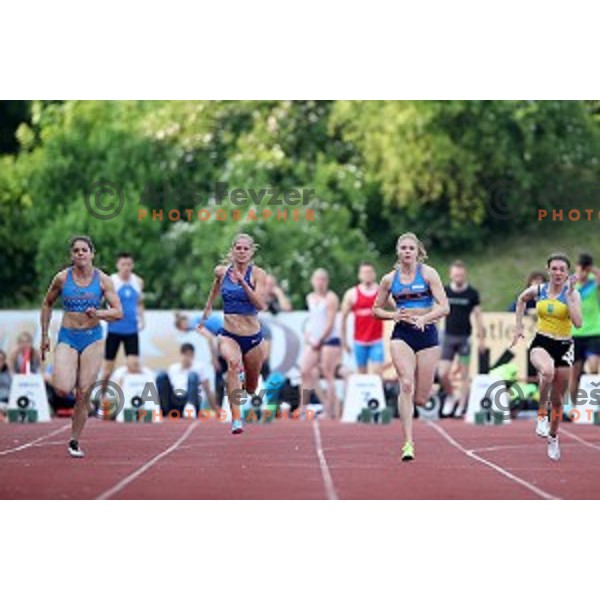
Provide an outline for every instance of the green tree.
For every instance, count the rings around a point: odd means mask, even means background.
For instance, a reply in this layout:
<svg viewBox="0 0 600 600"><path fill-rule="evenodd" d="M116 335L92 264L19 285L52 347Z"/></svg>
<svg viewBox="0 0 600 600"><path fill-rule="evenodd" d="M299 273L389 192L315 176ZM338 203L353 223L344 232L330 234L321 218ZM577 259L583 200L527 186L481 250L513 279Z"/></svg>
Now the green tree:
<svg viewBox="0 0 600 600"><path fill-rule="evenodd" d="M329 125L361 152L366 180L380 187L386 212L400 228L416 228L426 240L442 247L455 248L465 244L481 245L490 233L510 231L531 222L537 206L549 206L556 197L551 191L575 186L598 176L598 129L594 125L587 107L577 102L465 101L391 102L337 102Z"/></svg>

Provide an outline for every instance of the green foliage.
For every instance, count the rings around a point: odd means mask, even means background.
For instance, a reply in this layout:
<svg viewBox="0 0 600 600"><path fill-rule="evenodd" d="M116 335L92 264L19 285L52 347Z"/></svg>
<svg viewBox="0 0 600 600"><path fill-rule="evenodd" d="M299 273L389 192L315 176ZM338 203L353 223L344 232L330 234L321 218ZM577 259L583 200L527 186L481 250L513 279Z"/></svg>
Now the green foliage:
<svg viewBox="0 0 600 600"><path fill-rule="evenodd" d="M519 229L535 220L537 207L552 206L562 199L556 190L587 190L590 198L597 197L597 189L584 182L597 179L600 172L598 127L594 125L589 108L578 102L457 101L418 102L337 102L332 115L331 127L358 148L364 160L365 179L376 183L381 189L387 214L395 217L399 228L416 229L427 242L453 250L467 244L481 246L489 234Z"/></svg>
<svg viewBox="0 0 600 600"><path fill-rule="evenodd" d="M147 306L159 308L200 308L212 282L212 269L223 257L234 234L243 230L252 234L261 247L255 260L282 280L297 307L302 307L312 269L323 266L330 270L333 288L341 291L354 282L357 262L369 258L383 271L393 265L395 240L403 230L414 229L431 248L436 259L479 251L491 239L500 239L535 225L536 209L566 201L598 206L598 187L600 124L598 102L487 102L207 101L34 102L1 108L24 115L21 124L12 123L19 151L0 158L0 307L35 306L54 272L68 261L68 238L77 232L92 235L98 249L97 265L111 272L118 251L132 251L147 282ZM315 189L309 208L315 210L315 221L199 222L171 222L166 214L173 209L214 209L215 184L226 180L230 188ZM124 197L123 211L112 220L98 220L87 212L85 201L97 181L114 182ZM138 219L138 209L164 210L163 220Z"/></svg>
<svg viewBox="0 0 600 600"><path fill-rule="evenodd" d="M20 184L19 169L11 156L0 157L0 308L11 308L24 305L34 297L37 291L37 279L33 271L32 266L36 251L36 233L39 229L39 224L36 220L30 197L25 194Z"/></svg>

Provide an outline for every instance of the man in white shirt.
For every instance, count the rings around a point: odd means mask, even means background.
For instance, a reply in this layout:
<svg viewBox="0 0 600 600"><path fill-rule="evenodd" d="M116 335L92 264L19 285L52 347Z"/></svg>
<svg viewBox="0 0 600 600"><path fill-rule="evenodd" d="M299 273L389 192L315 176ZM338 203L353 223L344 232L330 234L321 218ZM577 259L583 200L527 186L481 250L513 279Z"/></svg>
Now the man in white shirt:
<svg viewBox="0 0 600 600"><path fill-rule="evenodd" d="M206 368L203 364L195 360L195 350L193 345L189 343L183 343L180 349L180 361L171 365L166 372L159 373L156 380L162 410L165 415L175 409L182 415L186 404L190 402L195 408L197 417L201 403L201 389L212 409L216 410L214 399L210 387Z"/></svg>
<svg viewBox="0 0 600 600"><path fill-rule="evenodd" d="M140 375L141 374L146 376L148 382L154 382L154 374L152 370L142 365L140 361L136 364L131 366L126 364L114 370L109 379L121 387L122 387L126 376L130 374Z"/></svg>

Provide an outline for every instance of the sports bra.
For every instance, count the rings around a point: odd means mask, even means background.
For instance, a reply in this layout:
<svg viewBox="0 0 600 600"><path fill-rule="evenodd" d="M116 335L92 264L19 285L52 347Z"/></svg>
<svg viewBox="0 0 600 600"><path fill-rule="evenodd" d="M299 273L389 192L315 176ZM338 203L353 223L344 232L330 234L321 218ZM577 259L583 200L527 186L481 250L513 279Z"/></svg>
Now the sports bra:
<svg viewBox="0 0 600 600"><path fill-rule="evenodd" d="M433 298L429 284L424 278L422 274L422 265L418 264L415 276L413 280L410 284L403 284L400 279L399 270L396 270L390 291L398 309L403 308L430 308L433 304Z"/></svg>
<svg viewBox="0 0 600 600"><path fill-rule="evenodd" d="M67 269L67 277L62 289L62 301L64 310L68 312L74 312L81 313L90 308L100 308L103 295L100 280L100 275L97 269L94 269L94 273L90 284L84 287L76 285L73 278L73 269L71 267Z"/></svg>
<svg viewBox="0 0 600 600"><path fill-rule="evenodd" d="M249 298L241 284L232 282L229 275L233 267L229 266L222 281L220 290L223 303L223 310L225 314L257 315L258 311ZM255 288L251 281L252 270L253 268L251 264L247 269L244 278L253 291Z"/></svg>

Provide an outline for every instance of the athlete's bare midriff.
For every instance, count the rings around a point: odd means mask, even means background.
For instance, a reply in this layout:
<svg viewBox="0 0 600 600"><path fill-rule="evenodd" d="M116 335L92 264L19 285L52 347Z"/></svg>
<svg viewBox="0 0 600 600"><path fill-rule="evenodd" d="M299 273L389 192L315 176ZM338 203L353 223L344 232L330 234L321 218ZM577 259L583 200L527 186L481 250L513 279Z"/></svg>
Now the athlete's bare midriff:
<svg viewBox="0 0 600 600"><path fill-rule="evenodd" d="M63 314L61 326L66 328L73 329L83 329L94 328L100 323L100 319L88 316L86 313L78 312L66 312Z"/></svg>
<svg viewBox="0 0 600 600"><path fill-rule="evenodd" d="M253 315L225 314L224 317L224 329L237 335L246 336L250 336L258 333L261 329L257 316Z"/></svg>

